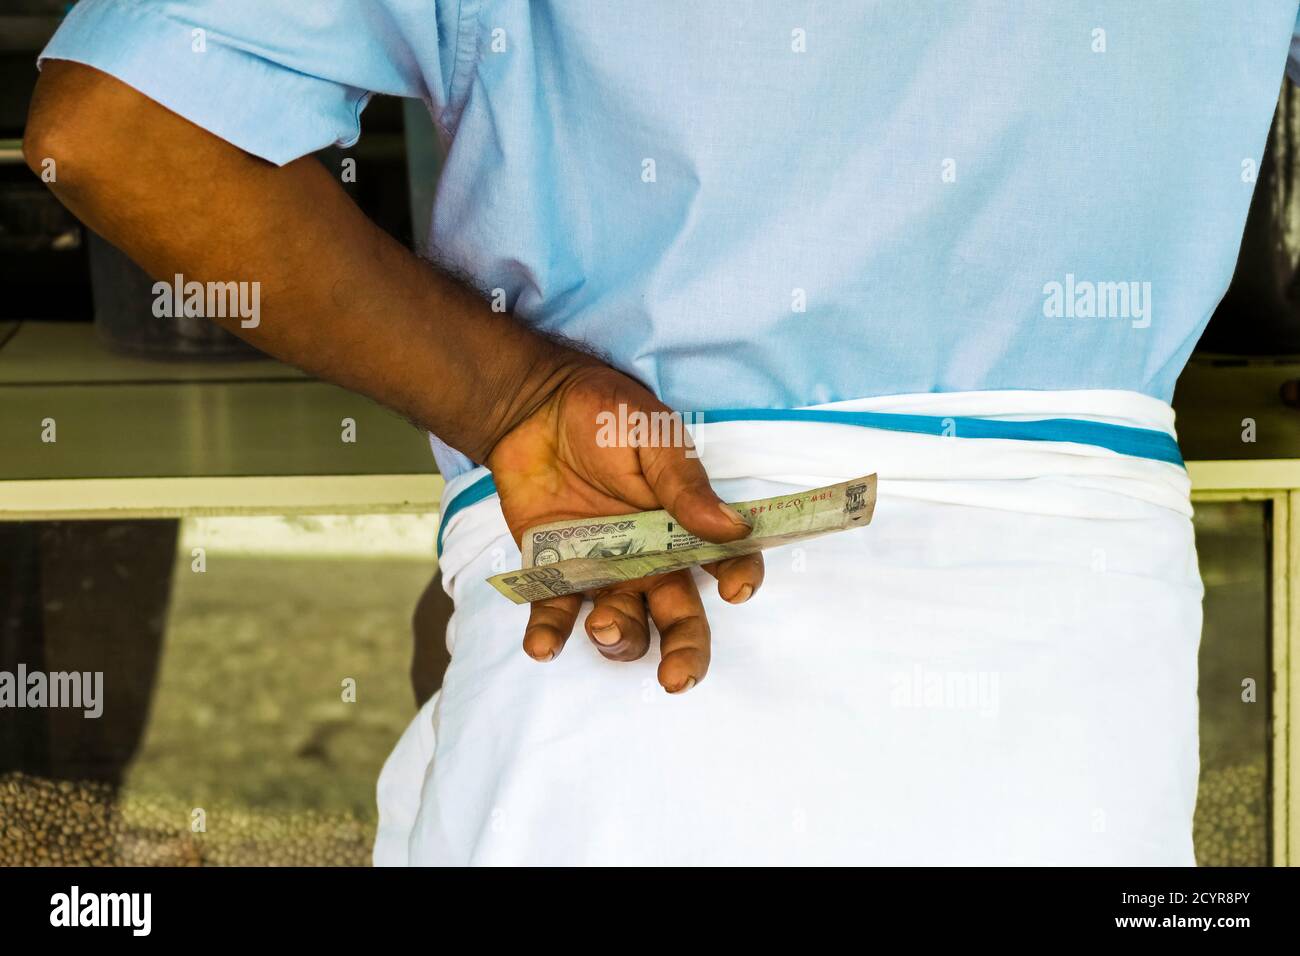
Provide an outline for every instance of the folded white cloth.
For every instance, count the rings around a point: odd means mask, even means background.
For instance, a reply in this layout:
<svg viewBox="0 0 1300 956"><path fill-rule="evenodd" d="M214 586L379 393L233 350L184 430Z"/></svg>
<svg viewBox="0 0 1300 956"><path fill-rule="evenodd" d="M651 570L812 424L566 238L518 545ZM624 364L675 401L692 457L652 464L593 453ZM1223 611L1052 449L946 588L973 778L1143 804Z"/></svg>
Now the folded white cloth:
<svg viewBox="0 0 1300 956"><path fill-rule="evenodd" d="M657 647L635 664L607 662L578 628L562 655L548 665L530 661L519 647L528 611L503 599L483 579L519 563L495 496L459 510L446 528L441 570L456 607L447 635L452 658L441 693L421 710L391 755L380 779L376 864L1193 864L1191 828L1198 773L1196 675L1202 591L1195 555L1187 474L1179 465L1073 442L950 437L823 422L729 421L697 426L696 441L717 492L727 500L755 498L879 472L879 501L870 527L767 552L767 583L749 604L734 608L718 599L712 579L696 571L714 636L708 679L686 694L669 697L656 684ZM1173 433L1170 408L1133 392L947 392L856 401L822 408L1017 421L1065 418ZM456 478L443 502L475 481L482 472Z"/></svg>

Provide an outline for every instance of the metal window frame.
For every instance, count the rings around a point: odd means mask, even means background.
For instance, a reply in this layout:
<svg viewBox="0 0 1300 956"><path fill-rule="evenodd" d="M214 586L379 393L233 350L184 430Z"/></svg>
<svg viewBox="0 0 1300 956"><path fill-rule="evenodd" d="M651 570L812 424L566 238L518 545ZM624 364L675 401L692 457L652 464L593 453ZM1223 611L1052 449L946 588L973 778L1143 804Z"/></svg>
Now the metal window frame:
<svg viewBox="0 0 1300 956"><path fill-rule="evenodd" d="M1271 798L1270 817L1271 857L1273 866L1291 866L1300 852L1300 805L1300 737L1291 724L1300 702L1295 698L1300 689L1300 575L1292 572L1300 569L1300 490L1284 489L1202 490L1192 493L1193 504L1222 502L1261 501L1270 504L1270 587L1271 753Z"/></svg>

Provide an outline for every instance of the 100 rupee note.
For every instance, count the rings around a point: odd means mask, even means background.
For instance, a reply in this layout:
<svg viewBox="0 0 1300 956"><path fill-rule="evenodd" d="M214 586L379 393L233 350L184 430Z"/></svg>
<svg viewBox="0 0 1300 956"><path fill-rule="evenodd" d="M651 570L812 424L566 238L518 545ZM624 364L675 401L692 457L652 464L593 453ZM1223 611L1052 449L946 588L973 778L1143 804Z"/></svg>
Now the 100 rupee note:
<svg viewBox="0 0 1300 956"><path fill-rule="evenodd" d="M521 544L523 569L494 576L487 581L518 605L556 596L591 591L617 583L669 572L863 526L870 522L876 501L876 474L783 496L728 504L753 524L752 534L742 540L721 544L708 543L683 528L664 509L611 517L575 519L546 524L527 530Z"/></svg>

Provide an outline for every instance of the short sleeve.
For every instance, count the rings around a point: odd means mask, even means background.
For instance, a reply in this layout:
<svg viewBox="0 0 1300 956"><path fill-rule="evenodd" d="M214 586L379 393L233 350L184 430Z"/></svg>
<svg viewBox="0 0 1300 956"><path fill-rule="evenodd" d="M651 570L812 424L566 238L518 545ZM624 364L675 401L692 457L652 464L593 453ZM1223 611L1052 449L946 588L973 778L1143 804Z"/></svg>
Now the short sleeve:
<svg viewBox="0 0 1300 956"><path fill-rule="evenodd" d="M108 73L176 113L250 153L280 165L330 145L350 146L359 136L360 113L373 93L420 98L439 110L452 64L445 64L436 0L84 0L75 6L39 58L76 61Z"/></svg>

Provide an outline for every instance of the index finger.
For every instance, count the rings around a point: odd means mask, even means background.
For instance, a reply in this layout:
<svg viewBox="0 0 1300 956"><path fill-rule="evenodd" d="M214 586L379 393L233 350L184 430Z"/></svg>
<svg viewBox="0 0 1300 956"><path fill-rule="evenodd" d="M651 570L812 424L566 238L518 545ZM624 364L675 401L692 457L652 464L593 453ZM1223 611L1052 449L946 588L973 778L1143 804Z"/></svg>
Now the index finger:
<svg viewBox="0 0 1300 956"><path fill-rule="evenodd" d="M523 641L524 650L530 657L540 662L547 662L555 658L563 648L571 633L584 599L582 593L555 597L532 603Z"/></svg>

